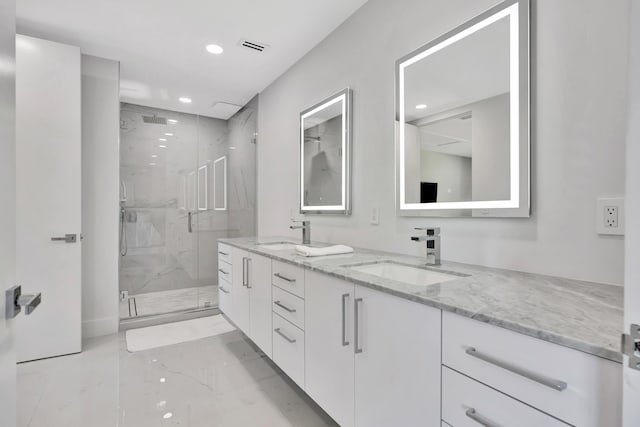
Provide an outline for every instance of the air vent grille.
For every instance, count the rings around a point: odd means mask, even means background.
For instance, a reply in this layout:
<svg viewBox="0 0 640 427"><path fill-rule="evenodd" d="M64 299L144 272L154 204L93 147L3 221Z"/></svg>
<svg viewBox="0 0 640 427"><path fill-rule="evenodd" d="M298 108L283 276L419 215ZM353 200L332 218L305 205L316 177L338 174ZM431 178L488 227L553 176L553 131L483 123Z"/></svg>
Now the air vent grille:
<svg viewBox="0 0 640 427"><path fill-rule="evenodd" d="M142 116L144 123L151 124L159 124L166 125L168 120L164 117L160 117L156 115L150 116L146 116L144 115Z"/></svg>
<svg viewBox="0 0 640 427"><path fill-rule="evenodd" d="M241 39L239 43L241 46L246 48L255 52L263 52L270 47L266 44L245 39Z"/></svg>

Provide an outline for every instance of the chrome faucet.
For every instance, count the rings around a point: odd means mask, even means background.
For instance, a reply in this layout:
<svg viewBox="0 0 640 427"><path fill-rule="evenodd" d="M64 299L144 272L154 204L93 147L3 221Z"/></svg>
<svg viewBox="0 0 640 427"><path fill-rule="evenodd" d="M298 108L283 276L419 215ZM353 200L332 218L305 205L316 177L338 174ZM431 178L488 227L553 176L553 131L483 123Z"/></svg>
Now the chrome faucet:
<svg viewBox="0 0 640 427"><path fill-rule="evenodd" d="M298 221L292 220L292 222L297 223L301 223L301 225L297 226L292 225L288 228L293 229L302 229L302 244L304 245L308 245L312 242L310 237L311 233L311 222L308 220Z"/></svg>
<svg viewBox="0 0 640 427"><path fill-rule="evenodd" d="M420 242L422 241L426 242L426 252L427 264L436 265L441 265L440 252L440 230L439 226L434 228L415 228L415 230L421 230L426 231L426 235L414 236L410 237L412 241ZM430 255L434 256L433 257L433 262L429 262Z"/></svg>

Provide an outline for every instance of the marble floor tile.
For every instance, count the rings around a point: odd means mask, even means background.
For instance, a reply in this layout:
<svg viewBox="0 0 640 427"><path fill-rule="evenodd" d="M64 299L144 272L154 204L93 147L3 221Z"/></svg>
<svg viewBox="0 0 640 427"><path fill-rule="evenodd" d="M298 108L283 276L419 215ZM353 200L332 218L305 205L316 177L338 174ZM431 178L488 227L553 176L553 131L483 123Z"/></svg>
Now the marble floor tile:
<svg viewBox="0 0 640 427"><path fill-rule="evenodd" d="M18 368L18 423L19 427L108 426L133 427L159 426L220 427L250 426L263 427L310 427L335 426L337 425L238 330L205 339L134 353L127 352L124 334L89 339L80 354L20 364Z"/></svg>

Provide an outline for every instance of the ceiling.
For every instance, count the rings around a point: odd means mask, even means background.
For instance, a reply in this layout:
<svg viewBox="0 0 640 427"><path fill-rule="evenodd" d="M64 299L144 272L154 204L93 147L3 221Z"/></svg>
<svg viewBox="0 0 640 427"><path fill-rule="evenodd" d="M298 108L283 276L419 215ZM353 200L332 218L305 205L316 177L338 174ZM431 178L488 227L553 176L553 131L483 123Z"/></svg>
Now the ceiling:
<svg viewBox="0 0 640 427"><path fill-rule="evenodd" d="M83 53L118 60L121 64L121 101L226 119L236 110L213 105L220 102L242 106L271 83L358 9L367 0L225 0L191 0L187 2L169 2L164 0L18 0L17 5L18 33L79 46ZM263 52L259 53L239 45L241 38L270 46ZM221 55L210 54L204 49L207 44L218 44L225 49ZM192 104L180 103L179 97L192 98Z"/></svg>

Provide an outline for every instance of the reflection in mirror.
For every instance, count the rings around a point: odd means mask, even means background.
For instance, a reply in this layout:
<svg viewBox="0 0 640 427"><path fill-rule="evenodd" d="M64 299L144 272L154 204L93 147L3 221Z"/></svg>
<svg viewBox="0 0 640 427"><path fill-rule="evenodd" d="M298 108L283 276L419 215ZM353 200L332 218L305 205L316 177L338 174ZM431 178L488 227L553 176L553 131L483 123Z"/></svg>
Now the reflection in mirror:
<svg viewBox="0 0 640 427"><path fill-rule="evenodd" d="M216 159L213 164L213 194L214 210L223 211L227 210L227 194L226 171L227 157L223 155L223 157Z"/></svg>
<svg viewBox="0 0 640 427"><path fill-rule="evenodd" d="M510 0L494 8L399 60L397 64L398 90L398 130L399 210L414 214L443 215L529 216L528 153L528 18L526 1ZM499 214L494 209L506 209Z"/></svg>
<svg viewBox="0 0 640 427"><path fill-rule="evenodd" d="M349 130L350 100L350 90L346 89L315 106L301 113L301 134L300 138L301 162L301 213L349 213L349 170L350 134Z"/></svg>

